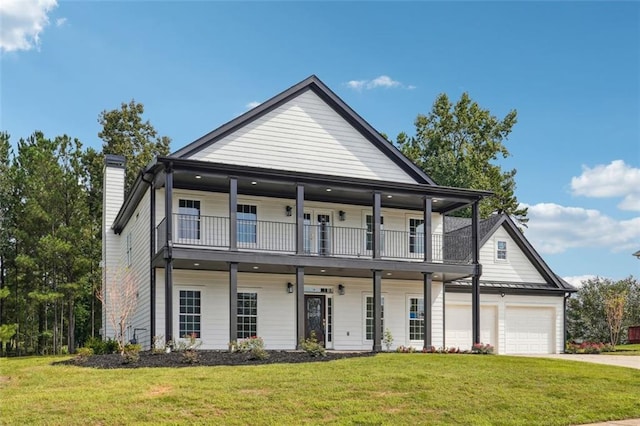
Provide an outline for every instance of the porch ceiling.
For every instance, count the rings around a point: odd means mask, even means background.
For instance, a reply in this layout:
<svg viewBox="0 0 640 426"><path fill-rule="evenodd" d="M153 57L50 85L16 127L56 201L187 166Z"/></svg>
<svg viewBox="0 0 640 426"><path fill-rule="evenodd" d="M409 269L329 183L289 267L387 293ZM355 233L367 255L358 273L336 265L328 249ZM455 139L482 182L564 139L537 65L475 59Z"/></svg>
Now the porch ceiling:
<svg viewBox="0 0 640 426"><path fill-rule="evenodd" d="M306 276L314 276L350 277L363 278L373 278L372 270L367 269L332 267L327 267L307 266L303 269ZM238 271L246 273L269 274L291 274L294 280L296 269L293 265L286 265L262 263L238 263ZM173 264L173 269L194 270L225 271L229 271L229 262L212 260L174 259ZM422 272L413 271L383 270L382 275L382 279L405 280L422 280ZM464 278L469 276L468 274L456 273L444 273L440 272L433 275L434 281L450 281ZM157 266L161 267L163 266L160 262Z"/></svg>
<svg viewBox="0 0 640 426"><path fill-rule="evenodd" d="M305 200L332 203L360 205L372 205L372 192L375 188L364 189L334 182L319 182L315 183L305 183ZM242 195L264 196L282 198L288 198L295 202L296 192L296 181L292 180L287 181L247 176L248 177L238 177L238 193ZM200 173L190 171L178 170L174 172L174 188L226 193L229 187L228 176ZM423 198L415 193L408 193L402 190L382 189L381 194L382 207L423 211ZM433 211L442 213L467 205L468 201L455 198L445 198L435 197L432 206Z"/></svg>

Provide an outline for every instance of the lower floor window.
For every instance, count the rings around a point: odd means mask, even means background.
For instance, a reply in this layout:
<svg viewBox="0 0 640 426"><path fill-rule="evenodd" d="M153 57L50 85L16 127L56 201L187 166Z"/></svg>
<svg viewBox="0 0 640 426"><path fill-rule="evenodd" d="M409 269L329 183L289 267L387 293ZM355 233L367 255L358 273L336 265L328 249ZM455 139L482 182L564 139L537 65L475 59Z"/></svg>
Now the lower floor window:
<svg viewBox="0 0 640 426"><path fill-rule="evenodd" d="M180 290L179 295L179 337L184 338L190 336L197 338L201 338L201 292L194 290Z"/></svg>
<svg viewBox="0 0 640 426"><path fill-rule="evenodd" d="M373 313L374 309L374 300L373 296L366 296L365 302L366 314L366 320L365 329L366 340L373 340L374 326L374 317ZM382 298L381 315L382 325L381 329L384 330L384 298Z"/></svg>
<svg viewBox="0 0 640 426"><path fill-rule="evenodd" d="M422 340L424 337L424 318L425 314L424 307L424 298L409 298L409 340Z"/></svg>
<svg viewBox="0 0 640 426"><path fill-rule="evenodd" d="M237 294L237 338L242 339L257 336L257 293L242 292Z"/></svg>

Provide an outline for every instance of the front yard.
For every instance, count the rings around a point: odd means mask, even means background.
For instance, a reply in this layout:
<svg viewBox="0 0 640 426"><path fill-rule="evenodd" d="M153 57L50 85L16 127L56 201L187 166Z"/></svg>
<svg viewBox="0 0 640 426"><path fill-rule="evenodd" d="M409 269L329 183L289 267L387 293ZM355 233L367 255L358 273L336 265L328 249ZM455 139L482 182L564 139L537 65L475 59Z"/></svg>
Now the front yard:
<svg viewBox="0 0 640 426"><path fill-rule="evenodd" d="M536 358L470 355L403 354L396 353L318 363L174 368L153 368L105 370L50 364L62 358L0 359L0 417L2 424L129 424L133 423L270 424L382 424L567 425L626 418L640 418L640 370Z"/></svg>

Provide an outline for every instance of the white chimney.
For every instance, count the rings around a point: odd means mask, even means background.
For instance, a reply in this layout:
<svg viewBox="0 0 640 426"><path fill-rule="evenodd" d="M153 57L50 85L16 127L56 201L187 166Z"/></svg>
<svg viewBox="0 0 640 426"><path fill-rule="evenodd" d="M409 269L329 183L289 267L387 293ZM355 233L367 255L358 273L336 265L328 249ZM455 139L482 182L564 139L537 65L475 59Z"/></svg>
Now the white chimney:
<svg viewBox="0 0 640 426"><path fill-rule="evenodd" d="M120 257L120 236L113 231L112 226L124 201L126 159L122 156L107 154L105 160L103 179L103 204L102 227L102 289L103 297L108 297L109 290L115 283L117 271L123 266L119 264ZM107 319L107 312L103 305L102 314L102 339L114 338L116 334L114 329Z"/></svg>

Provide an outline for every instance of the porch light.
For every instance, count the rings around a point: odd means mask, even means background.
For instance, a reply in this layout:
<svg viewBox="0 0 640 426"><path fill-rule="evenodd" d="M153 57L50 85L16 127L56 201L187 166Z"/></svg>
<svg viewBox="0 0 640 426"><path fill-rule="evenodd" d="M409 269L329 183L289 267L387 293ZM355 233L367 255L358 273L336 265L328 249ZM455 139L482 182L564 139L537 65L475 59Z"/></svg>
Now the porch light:
<svg viewBox="0 0 640 426"><path fill-rule="evenodd" d="M251 185L257 185L257 181L251 181Z"/></svg>
<svg viewBox="0 0 640 426"><path fill-rule="evenodd" d="M345 221L346 217L346 212L342 210L340 210L339 213L339 220L341 221Z"/></svg>
<svg viewBox="0 0 640 426"><path fill-rule="evenodd" d="M387 195L387 198L390 199L394 196L391 195Z"/></svg>
<svg viewBox="0 0 640 426"><path fill-rule="evenodd" d="M333 190L331 188L327 188L326 191L326 192L330 192Z"/></svg>
<svg viewBox="0 0 640 426"><path fill-rule="evenodd" d="M505 292L503 291L501 291L500 294L501 297L505 297Z"/></svg>
<svg viewBox="0 0 640 426"><path fill-rule="evenodd" d="M286 216L290 217L291 215L292 217L292 206L288 206L288 204L285 208Z"/></svg>
<svg viewBox="0 0 640 426"><path fill-rule="evenodd" d="M203 177L200 175L195 175L195 179L200 179Z"/></svg>
<svg viewBox="0 0 640 426"><path fill-rule="evenodd" d="M340 295L344 295L345 293L345 288L343 284L339 284L338 287L338 294Z"/></svg>
<svg viewBox="0 0 640 426"><path fill-rule="evenodd" d="M293 285L291 282L288 282L287 285L287 293L293 293L294 286Z"/></svg>

